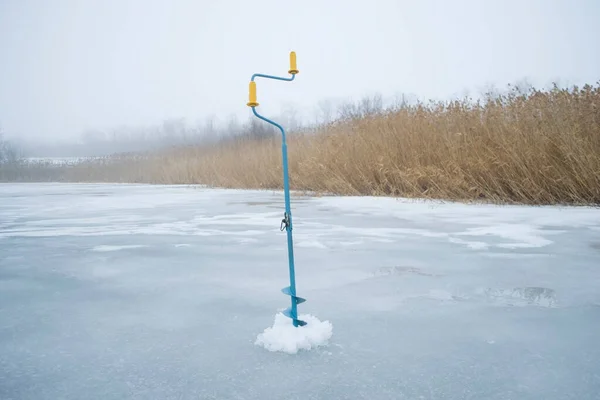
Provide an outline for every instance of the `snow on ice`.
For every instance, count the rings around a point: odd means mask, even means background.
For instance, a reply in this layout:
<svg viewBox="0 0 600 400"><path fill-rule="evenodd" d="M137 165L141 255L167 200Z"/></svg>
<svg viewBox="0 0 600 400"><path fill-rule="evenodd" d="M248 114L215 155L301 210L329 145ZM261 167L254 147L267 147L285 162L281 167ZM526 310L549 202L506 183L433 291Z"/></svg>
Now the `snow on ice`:
<svg viewBox="0 0 600 400"><path fill-rule="evenodd" d="M328 321L321 321L317 318L311 315L299 315L299 319L307 322L307 325L300 327L294 327L291 319L285 316L281 313L277 313L272 327L266 328L264 332L258 335L255 344L261 346L270 351L275 352L279 351L291 354L295 354L301 350L310 350L317 347L327 345L333 333L333 325Z"/></svg>

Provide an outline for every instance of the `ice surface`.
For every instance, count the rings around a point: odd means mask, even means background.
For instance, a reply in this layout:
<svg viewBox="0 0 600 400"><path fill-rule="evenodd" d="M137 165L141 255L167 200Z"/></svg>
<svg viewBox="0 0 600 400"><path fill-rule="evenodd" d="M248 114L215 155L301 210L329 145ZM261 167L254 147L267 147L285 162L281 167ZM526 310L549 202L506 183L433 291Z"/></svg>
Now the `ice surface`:
<svg viewBox="0 0 600 400"><path fill-rule="evenodd" d="M371 399L597 399L600 388L600 209L588 208L472 205L365 197L314 197L293 195L297 293L308 301L299 305L299 313L330 322L336 330L323 346L298 344L297 354L266 350L260 340L273 346L291 320L272 320L277 311L290 303L280 289L289 285L286 237L279 229L284 210L282 192L221 190L186 186L52 184L0 184L0 400L59 399Z"/></svg>
<svg viewBox="0 0 600 400"><path fill-rule="evenodd" d="M330 321L321 321L313 315L300 314L298 318L308 324L301 327L294 327L291 319L285 316L281 313L277 313L272 327L266 328L264 332L258 335L255 344L261 346L270 351L275 352L282 352L290 354L295 354L302 350L310 350L317 347L327 345L333 333L333 327Z"/></svg>

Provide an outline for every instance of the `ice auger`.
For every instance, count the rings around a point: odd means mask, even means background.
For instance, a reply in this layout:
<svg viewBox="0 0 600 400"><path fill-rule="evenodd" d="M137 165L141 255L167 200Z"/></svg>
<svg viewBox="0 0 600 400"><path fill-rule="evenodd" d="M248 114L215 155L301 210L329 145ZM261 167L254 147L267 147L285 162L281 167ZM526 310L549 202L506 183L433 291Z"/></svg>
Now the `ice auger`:
<svg viewBox="0 0 600 400"><path fill-rule="evenodd" d="M293 81L295 77L299 72L296 63L296 53L292 51L290 54L290 68L288 72L292 77L280 77L262 74L253 74L249 86L249 99L247 106L251 107L254 115L264 121L275 126L281 131L282 139L282 151L283 173L285 204L285 210L284 217L281 223L281 230L287 230L287 236L289 267L289 274L290 286L283 288L282 292L291 297L291 306L282 312L283 314L292 319L295 327L306 325L306 322L298 319L297 305L307 301L296 294L295 276L292 231L292 218L290 202L287 149L285 130L281 125L269 119L258 114L255 107L259 106L257 99L257 95L255 78L259 77L287 81Z"/></svg>

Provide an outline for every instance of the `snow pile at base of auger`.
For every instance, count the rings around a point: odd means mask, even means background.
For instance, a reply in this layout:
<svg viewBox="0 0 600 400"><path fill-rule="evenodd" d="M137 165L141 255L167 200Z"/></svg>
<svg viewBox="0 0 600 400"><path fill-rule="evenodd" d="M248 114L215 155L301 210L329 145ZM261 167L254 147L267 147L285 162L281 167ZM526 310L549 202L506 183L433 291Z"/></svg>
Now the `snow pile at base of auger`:
<svg viewBox="0 0 600 400"><path fill-rule="evenodd" d="M309 350L316 347L327 345L328 341L332 335L332 324L328 321L321 321L316 317L309 315L302 315L298 318L308 323L301 327L294 327L292 320L281 313L276 314L273 326L265 329L264 332L258 335L255 344L261 346L270 351L274 352L279 351L291 354L295 354L300 350Z"/></svg>

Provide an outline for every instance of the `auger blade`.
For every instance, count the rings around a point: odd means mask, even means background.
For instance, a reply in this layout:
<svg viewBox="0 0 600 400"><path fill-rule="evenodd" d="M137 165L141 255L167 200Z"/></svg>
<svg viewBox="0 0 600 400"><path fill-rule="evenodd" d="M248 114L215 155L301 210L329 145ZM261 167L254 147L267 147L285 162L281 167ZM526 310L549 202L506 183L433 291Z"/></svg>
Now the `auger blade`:
<svg viewBox="0 0 600 400"><path fill-rule="evenodd" d="M300 320L292 315L291 308L288 307L288 308L283 311L282 313L287 317L291 319L295 322L294 326L304 326L308 324L304 321Z"/></svg>
<svg viewBox="0 0 600 400"><path fill-rule="evenodd" d="M291 291L290 287L286 287L281 290L282 292L283 293L296 299L296 304L300 304L306 302L306 299L296 296L294 296L291 292Z"/></svg>

